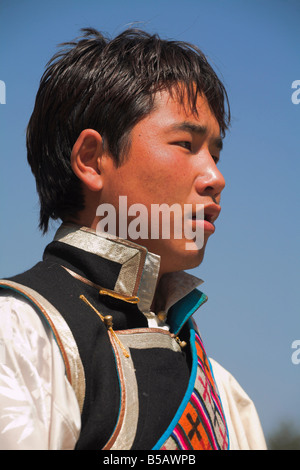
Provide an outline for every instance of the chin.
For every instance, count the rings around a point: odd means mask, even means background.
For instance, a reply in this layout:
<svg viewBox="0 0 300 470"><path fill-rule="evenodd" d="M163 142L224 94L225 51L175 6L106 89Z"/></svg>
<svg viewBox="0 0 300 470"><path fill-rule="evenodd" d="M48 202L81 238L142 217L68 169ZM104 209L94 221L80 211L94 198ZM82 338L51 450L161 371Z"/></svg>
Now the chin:
<svg viewBox="0 0 300 470"><path fill-rule="evenodd" d="M161 257L161 268L164 273L173 272L192 269L195 268L201 264L203 260L205 251L205 245L200 249L195 245L194 249L183 249L176 246L170 246L162 252L158 253Z"/></svg>
<svg viewBox="0 0 300 470"><path fill-rule="evenodd" d="M204 249L200 249L202 250L189 251L182 261L182 270L186 270L195 268L201 264L203 260L204 256Z"/></svg>

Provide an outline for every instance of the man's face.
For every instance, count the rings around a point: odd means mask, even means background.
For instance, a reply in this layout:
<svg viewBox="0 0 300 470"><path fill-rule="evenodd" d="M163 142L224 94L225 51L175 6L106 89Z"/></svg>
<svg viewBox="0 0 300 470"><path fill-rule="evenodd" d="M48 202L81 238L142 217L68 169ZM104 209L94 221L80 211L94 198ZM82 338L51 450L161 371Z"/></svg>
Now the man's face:
<svg viewBox="0 0 300 470"><path fill-rule="evenodd" d="M122 166L116 168L112 159L107 158L103 168L104 186L102 190L100 203L109 203L115 206L118 215L120 196L127 196L127 208L135 204L142 204L148 212L148 231L145 237L145 231L139 239L132 239L129 233L126 238L146 247L150 251L161 256L161 274L195 267L201 263L208 238L214 231L213 223L220 211L220 196L225 184L224 178L216 166L222 145L219 126L204 97L199 97L197 102L198 116L189 111L189 107L181 105L166 91L157 94L154 109L150 114L135 125L130 134L130 148ZM192 208L192 214L188 222L192 230L196 228L199 223L204 231L204 242L201 248L195 243L187 250L187 238L175 238L171 227L170 238L151 238L151 211L154 204L166 204L170 207L174 204L179 204L184 215L184 206ZM196 204L203 204L205 221L195 221ZM128 217L128 223L140 214L136 213L135 217Z"/></svg>

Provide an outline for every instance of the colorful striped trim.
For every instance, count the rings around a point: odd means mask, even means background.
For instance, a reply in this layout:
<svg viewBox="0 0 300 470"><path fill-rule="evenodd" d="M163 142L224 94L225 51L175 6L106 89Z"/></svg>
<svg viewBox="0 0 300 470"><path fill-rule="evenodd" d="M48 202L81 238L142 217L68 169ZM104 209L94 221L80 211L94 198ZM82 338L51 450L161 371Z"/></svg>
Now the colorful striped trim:
<svg viewBox="0 0 300 470"><path fill-rule="evenodd" d="M200 336L198 331L194 331L195 340L193 349L195 354L193 361L197 363L197 371L193 389L190 395L190 398L173 429L169 433L164 444L159 448L162 450L227 450L229 447L229 440L225 418L220 400L209 362Z"/></svg>

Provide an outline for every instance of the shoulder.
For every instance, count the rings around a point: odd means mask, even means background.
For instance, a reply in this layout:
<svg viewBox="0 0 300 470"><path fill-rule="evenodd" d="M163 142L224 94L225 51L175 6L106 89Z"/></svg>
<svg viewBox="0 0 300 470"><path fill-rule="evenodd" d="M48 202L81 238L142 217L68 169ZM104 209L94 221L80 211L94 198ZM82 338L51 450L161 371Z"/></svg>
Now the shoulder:
<svg viewBox="0 0 300 470"><path fill-rule="evenodd" d="M50 329L46 323L41 317L36 309L31 302L18 293L7 289L0 289L0 316L1 314L0 330L7 341L12 341L18 337L19 341L23 337L31 338L33 334L42 338L47 342L51 341Z"/></svg>
<svg viewBox="0 0 300 470"><path fill-rule="evenodd" d="M78 436L80 425L80 414L76 397L72 388L66 377L64 363L52 332L49 326L32 303L18 293L7 289L0 289L0 357L1 411L0 427L3 437L2 445L8 449L24 448L39 449L49 449L74 448ZM10 422L10 414L5 411L10 409L14 409L20 416L20 425L16 429ZM26 414L27 407L31 409L30 416ZM54 430L52 422L56 423Z"/></svg>
<svg viewBox="0 0 300 470"><path fill-rule="evenodd" d="M256 410L254 403L230 372L229 372L213 359L210 359L210 362L216 384L218 389L226 419L229 434L231 450L262 450L266 449L266 444L259 417Z"/></svg>

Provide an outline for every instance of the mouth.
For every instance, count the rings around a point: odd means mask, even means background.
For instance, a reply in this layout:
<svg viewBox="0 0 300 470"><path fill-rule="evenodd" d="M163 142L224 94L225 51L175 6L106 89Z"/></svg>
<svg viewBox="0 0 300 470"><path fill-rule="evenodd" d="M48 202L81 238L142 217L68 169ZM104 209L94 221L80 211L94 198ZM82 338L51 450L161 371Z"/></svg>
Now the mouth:
<svg viewBox="0 0 300 470"><path fill-rule="evenodd" d="M220 213L222 207L216 204L207 204L209 205L204 205L204 210L199 211L195 213L193 211L192 216L192 220L195 223L203 224L204 231L207 231L214 232L215 228L214 223L218 217Z"/></svg>

